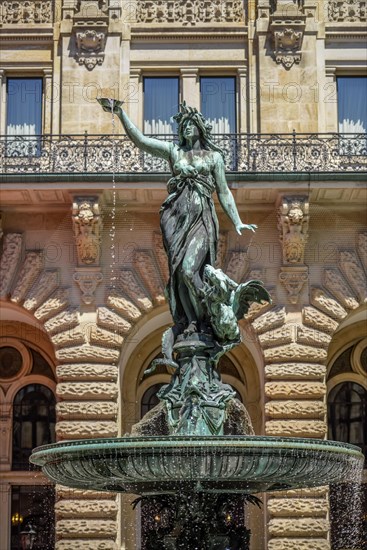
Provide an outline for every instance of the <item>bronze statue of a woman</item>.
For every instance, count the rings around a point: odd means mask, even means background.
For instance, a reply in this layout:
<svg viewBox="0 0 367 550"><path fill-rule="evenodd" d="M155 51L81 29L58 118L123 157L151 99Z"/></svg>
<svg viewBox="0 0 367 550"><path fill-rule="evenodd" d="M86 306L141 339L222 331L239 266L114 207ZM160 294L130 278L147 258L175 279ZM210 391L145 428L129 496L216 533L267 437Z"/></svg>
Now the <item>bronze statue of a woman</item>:
<svg viewBox="0 0 367 550"><path fill-rule="evenodd" d="M212 328L203 304L204 265L215 265L218 237L218 222L212 197L213 192L216 191L222 207L233 223L238 233L245 229L255 230L257 226L244 224L241 220L231 192L226 182L223 152L211 139L211 127L201 113L183 103L180 112L173 117L178 123L179 144L145 136L130 120L120 104L114 106L114 112L120 119L128 136L138 148L154 156L168 161L172 174L167 186L169 195L162 205L160 212L160 221L164 245L168 258L170 277L167 288L170 307L175 325L174 330L176 335L183 333L208 332ZM102 105L107 112L112 110L112 101L100 100Z"/></svg>

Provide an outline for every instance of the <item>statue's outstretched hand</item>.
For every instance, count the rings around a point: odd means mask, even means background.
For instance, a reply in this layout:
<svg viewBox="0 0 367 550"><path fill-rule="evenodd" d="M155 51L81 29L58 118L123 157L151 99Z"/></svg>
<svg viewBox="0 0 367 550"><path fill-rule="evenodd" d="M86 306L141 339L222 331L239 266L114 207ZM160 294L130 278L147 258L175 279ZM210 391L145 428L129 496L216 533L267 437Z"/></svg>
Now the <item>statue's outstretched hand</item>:
<svg viewBox="0 0 367 550"><path fill-rule="evenodd" d="M112 112L112 108L113 106L113 111L116 115L117 114L122 110L123 101L119 101L114 99L106 98L97 98L97 100L100 104L105 112Z"/></svg>
<svg viewBox="0 0 367 550"><path fill-rule="evenodd" d="M242 230L247 229L252 230L250 231L255 232L257 228L257 225L253 224L245 224L241 223L237 225L236 228L237 233L241 235L242 234Z"/></svg>

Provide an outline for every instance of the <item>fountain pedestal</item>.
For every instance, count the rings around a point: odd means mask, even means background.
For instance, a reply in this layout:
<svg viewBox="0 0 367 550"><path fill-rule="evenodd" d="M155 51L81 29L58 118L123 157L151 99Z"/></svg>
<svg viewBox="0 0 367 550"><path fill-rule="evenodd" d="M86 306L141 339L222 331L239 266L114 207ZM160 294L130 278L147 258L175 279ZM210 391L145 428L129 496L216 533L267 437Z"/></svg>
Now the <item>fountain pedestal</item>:
<svg viewBox="0 0 367 550"><path fill-rule="evenodd" d="M235 397L235 393L231 386L223 383L217 368L217 358L219 349L212 335L199 333L188 336L180 335L173 348L178 366L169 384L161 389L158 396L165 404L170 435L192 435L196 436L223 435L224 424L226 416L226 409L229 402Z"/></svg>

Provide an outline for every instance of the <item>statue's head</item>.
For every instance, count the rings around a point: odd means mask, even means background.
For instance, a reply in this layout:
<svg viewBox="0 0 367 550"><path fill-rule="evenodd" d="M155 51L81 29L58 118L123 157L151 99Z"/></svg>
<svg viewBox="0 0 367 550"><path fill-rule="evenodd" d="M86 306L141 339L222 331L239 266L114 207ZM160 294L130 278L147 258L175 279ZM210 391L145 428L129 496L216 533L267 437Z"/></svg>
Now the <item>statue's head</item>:
<svg viewBox="0 0 367 550"><path fill-rule="evenodd" d="M288 213L289 221L290 219L291 223L298 224L302 222L304 215L303 210L302 212L301 204L298 202L294 202L291 207Z"/></svg>
<svg viewBox="0 0 367 550"><path fill-rule="evenodd" d="M180 106L180 110L173 118L178 124L178 129L179 145L184 147L187 143L187 139L190 135L194 135L197 132L203 148L218 151L223 155L223 151L213 142L211 133L212 127L208 120L195 108L187 106L185 100Z"/></svg>

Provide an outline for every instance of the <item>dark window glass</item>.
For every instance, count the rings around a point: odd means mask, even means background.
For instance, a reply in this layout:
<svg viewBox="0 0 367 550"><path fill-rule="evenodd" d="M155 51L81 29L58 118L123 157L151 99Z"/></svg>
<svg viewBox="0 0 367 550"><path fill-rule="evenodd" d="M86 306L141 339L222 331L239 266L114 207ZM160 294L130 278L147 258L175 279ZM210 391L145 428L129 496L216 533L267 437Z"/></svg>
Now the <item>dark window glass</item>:
<svg viewBox="0 0 367 550"><path fill-rule="evenodd" d="M13 407L13 470L28 470L30 466L29 461L29 457L33 448L42 445L55 442L55 424L56 420L55 405L55 398L53 392L48 388L42 385L36 384L31 384L21 389L17 394L14 400Z"/></svg>
<svg viewBox="0 0 367 550"><path fill-rule="evenodd" d="M362 491L357 484L339 484L330 486L331 550L344 550L364 548L362 540L366 540L367 494L366 484L362 485ZM367 415L367 391L361 386L353 382L346 382L338 385L331 390L328 399L328 422L329 426L328 435L329 439L354 444L361 447L366 457L367 449L367 433L366 429Z"/></svg>
<svg viewBox="0 0 367 550"><path fill-rule="evenodd" d="M330 393L328 399L328 408L329 438L335 440L344 442L354 444L362 448L362 450L366 455L367 447L367 432L366 428L367 414L367 392L361 385L351 382L348 382L337 385Z"/></svg>
<svg viewBox="0 0 367 550"><path fill-rule="evenodd" d="M339 132L344 133L352 132L353 133L367 133L367 77L337 77L337 84L338 110Z"/></svg>
<svg viewBox="0 0 367 550"><path fill-rule="evenodd" d="M42 130L42 78L7 78L7 125L6 130L7 136L18 136L7 140L7 156L20 156L37 155L39 152L39 139L30 136L36 136L41 134Z"/></svg>
<svg viewBox="0 0 367 550"><path fill-rule="evenodd" d="M351 361L351 355L353 348L352 346L346 350L337 358L332 367L329 374L328 379L330 379L340 374L348 372L352 372Z"/></svg>
<svg viewBox="0 0 367 550"><path fill-rule="evenodd" d="M141 417L142 417L159 403L159 400L157 396L157 393L164 384L160 383L152 386L147 389L142 398L141 405Z"/></svg>
<svg viewBox="0 0 367 550"><path fill-rule="evenodd" d="M176 77L145 77L143 86L144 98L144 132L148 134L172 134L177 133L177 125L171 118L179 111L179 79Z"/></svg>
<svg viewBox="0 0 367 550"><path fill-rule="evenodd" d="M55 500L54 487L48 485L38 486L12 486L11 497L11 543L10 550L17 550L29 548L26 544L27 532L33 531L35 539L33 545L33 550L52 550L55 544L54 527L55 522L54 515L54 506Z"/></svg>
<svg viewBox="0 0 367 550"><path fill-rule="evenodd" d="M201 110L204 116L208 119L212 126L212 133L227 134L236 132L236 79L233 77L203 77L200 79L201 101Z"/></svg>
<svg viewBox="0 0 367 550"><path fill-rule="evenodd" d="M0 348L0 378L5 378L3 379L11 378L17 375L22 367L22 357L20 353L15 347L5 346Z"/></svg>
<svg viewBox="0 0 367 550"><path fill-rule="evenodd" d="M36 374L40 375L45 376L55 381L55 376L50 366L44 357L39 353L32 349L31 348L31 352L33 360L32 374Z"/></svg>

